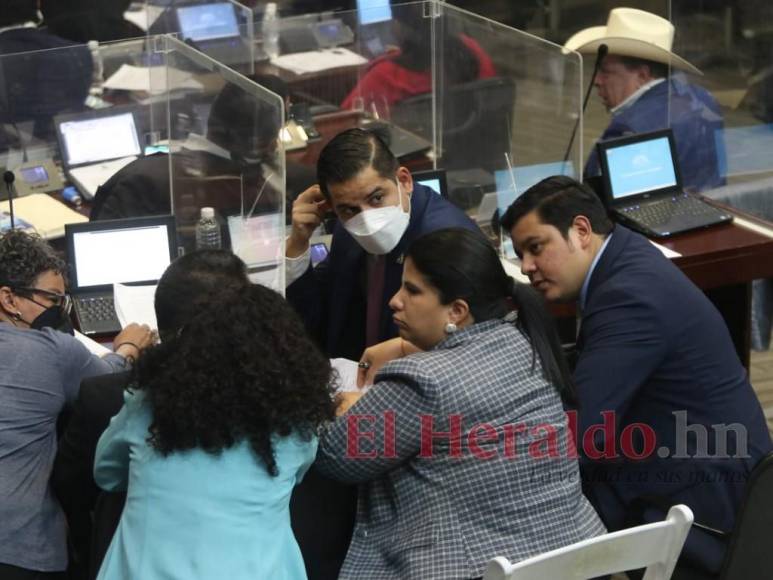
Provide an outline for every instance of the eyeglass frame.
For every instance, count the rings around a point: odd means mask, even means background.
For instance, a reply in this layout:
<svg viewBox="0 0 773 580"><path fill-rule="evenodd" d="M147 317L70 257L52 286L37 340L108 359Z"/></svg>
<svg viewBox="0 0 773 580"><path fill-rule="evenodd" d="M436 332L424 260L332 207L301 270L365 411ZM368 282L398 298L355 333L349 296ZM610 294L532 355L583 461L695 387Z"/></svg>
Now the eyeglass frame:
<svg viewBox="0 0 773 580"><path fill-rule="evenodd" d="M50 307L38 302L29 296L24 296L24 293L31 294L38 293L43 295L53 303L52 306L58 306L62 308L65 313L69 315L72 309L72 299L69 293L66 292L62 294L38 288L17 286L10 289L15 293L20 295L23 297L44 308L48 308Z"/></svg>

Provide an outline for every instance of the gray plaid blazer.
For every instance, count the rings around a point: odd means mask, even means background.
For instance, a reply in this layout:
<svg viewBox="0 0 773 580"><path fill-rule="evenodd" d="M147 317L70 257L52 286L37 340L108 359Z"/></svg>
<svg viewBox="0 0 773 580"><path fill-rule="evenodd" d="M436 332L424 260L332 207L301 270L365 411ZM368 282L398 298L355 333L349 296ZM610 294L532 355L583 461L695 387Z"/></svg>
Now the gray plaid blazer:
<svg viewBox="0 0 773 580"><path fill-rule="evenodd" d="M516 561L603 533L605 528L582 493L577 460L569 456L567 419L555 388L543 378L538 359L534 363L529 342L513 324L498 320L480 323L456 332L430 352L420 353L387 364L377 376L376 385L323 434L317 459L317 469L340 481L360 484L357 521L340 579L466 579L482 576L488 560L499 555Z"/></svg>

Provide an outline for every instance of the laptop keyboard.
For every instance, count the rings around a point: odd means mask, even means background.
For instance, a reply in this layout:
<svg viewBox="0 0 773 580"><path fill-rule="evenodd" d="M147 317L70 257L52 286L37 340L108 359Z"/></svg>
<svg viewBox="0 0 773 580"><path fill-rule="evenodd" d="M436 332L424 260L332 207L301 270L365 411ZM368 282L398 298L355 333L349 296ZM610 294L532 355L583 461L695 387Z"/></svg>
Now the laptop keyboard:
<svg viewBox="0 0 773 580"><path fill-rule="evenodd" d="M116 319L116 315L114 305L113 297L86 297L75 299L77 307L78 317L82 324L92 324L104 321L111 321Z"/></svg>
<svg viewBox="0 0 773 580"><path fill-rule="evenodd" d="M622 208L618 210L633 220L649 226L657 226L668 223L675 218L697 218L716 215L721 212L712 206L690 195L684 194L656 202Z"/></svg>

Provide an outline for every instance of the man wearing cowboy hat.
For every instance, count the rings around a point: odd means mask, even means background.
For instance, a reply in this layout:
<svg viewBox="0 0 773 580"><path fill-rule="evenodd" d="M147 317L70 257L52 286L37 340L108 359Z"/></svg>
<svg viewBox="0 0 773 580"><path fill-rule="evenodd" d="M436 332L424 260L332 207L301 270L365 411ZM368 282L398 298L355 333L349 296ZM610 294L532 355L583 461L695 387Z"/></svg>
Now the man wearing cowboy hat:
<svg viewBox="0 0 773 580"><path fill-rule="evenodd" d="M592 27L578 32L565 43L566 48L586 54L596 54L601 45L606 45L609 51L603 58L594 82L600 98L613 117L602 136L603 140L670 127L674 134L684 186L701 191L725 184L719 168L724 164L725 151L722 136L723 121L719 105L705 89L687 82L682 73L702 74L697 68L672 52L674 26L667 20L651 13L631 8L617 8L610 11L606 26ZM594 148L584 169L586 178L600 173L599 162ZM681 72L672 75L671 67Z"/></svg>

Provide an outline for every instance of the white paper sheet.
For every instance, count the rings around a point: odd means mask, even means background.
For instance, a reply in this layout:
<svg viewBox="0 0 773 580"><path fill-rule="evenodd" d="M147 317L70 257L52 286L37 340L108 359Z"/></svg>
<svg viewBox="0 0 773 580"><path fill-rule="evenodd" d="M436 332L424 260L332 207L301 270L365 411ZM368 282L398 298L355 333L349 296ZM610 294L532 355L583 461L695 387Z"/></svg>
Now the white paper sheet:
<svg viewBox="0 0 773 580"><path fill-rule="evenodd" d="M369 61L360 55L346 48L335 48L282 55L271 59L271 64L299 75L323 71L342 67L365 65Z"/></svg>
<svg viewBox="0 0 773 580"><path fill-rule="evenodd" d="M335 358L330 360L332 367L339 373L338 385L337 392L367 392L369 385L361 389L357 387L358 362L343 358Z"/></svg>
<svg viewBox="0 0 773 580"><path fill-rule="evenodd" d="M104 84L104 88L143 92L151 94L161 94L167 92L167 82L169 90L180 89L191 89L198 90L203 88L202 83L195 79L190 73L170 67L159 66L145 67L139 67L127 64L123 64Z"/></svg>
<svg viewBox="0 0 773 580"><path fill-rule="evenodd" d="M653 245L662 252L664 256L670 259L683 256L682 254L659 244L655 242L650 240Z"/></svg>
<svg viewBox="0 0 773 580"><path fill-rule="evenodd" d="M85 346L91 353L101 357L112 352L110 349L83 334L76 330L75 329L74 334L75 338Z"/></svg>
<svg viewBox="0 0 773 580"><path fill-rule="evenodd" d="M142 31L147 31L152 24L164 13L164 7L148 5L138 9L125 11L123 15L125 19L139 27Z"/></svg>
<svg viewBox="0 0 773 580"><path fill-rule="evenodd" d="M154 307L154 300L156 285L132 286L121 284L114 284L114 305L117 316L123 329L130 323L146 324L152 329L157 329L157 324Z"/></svg>

